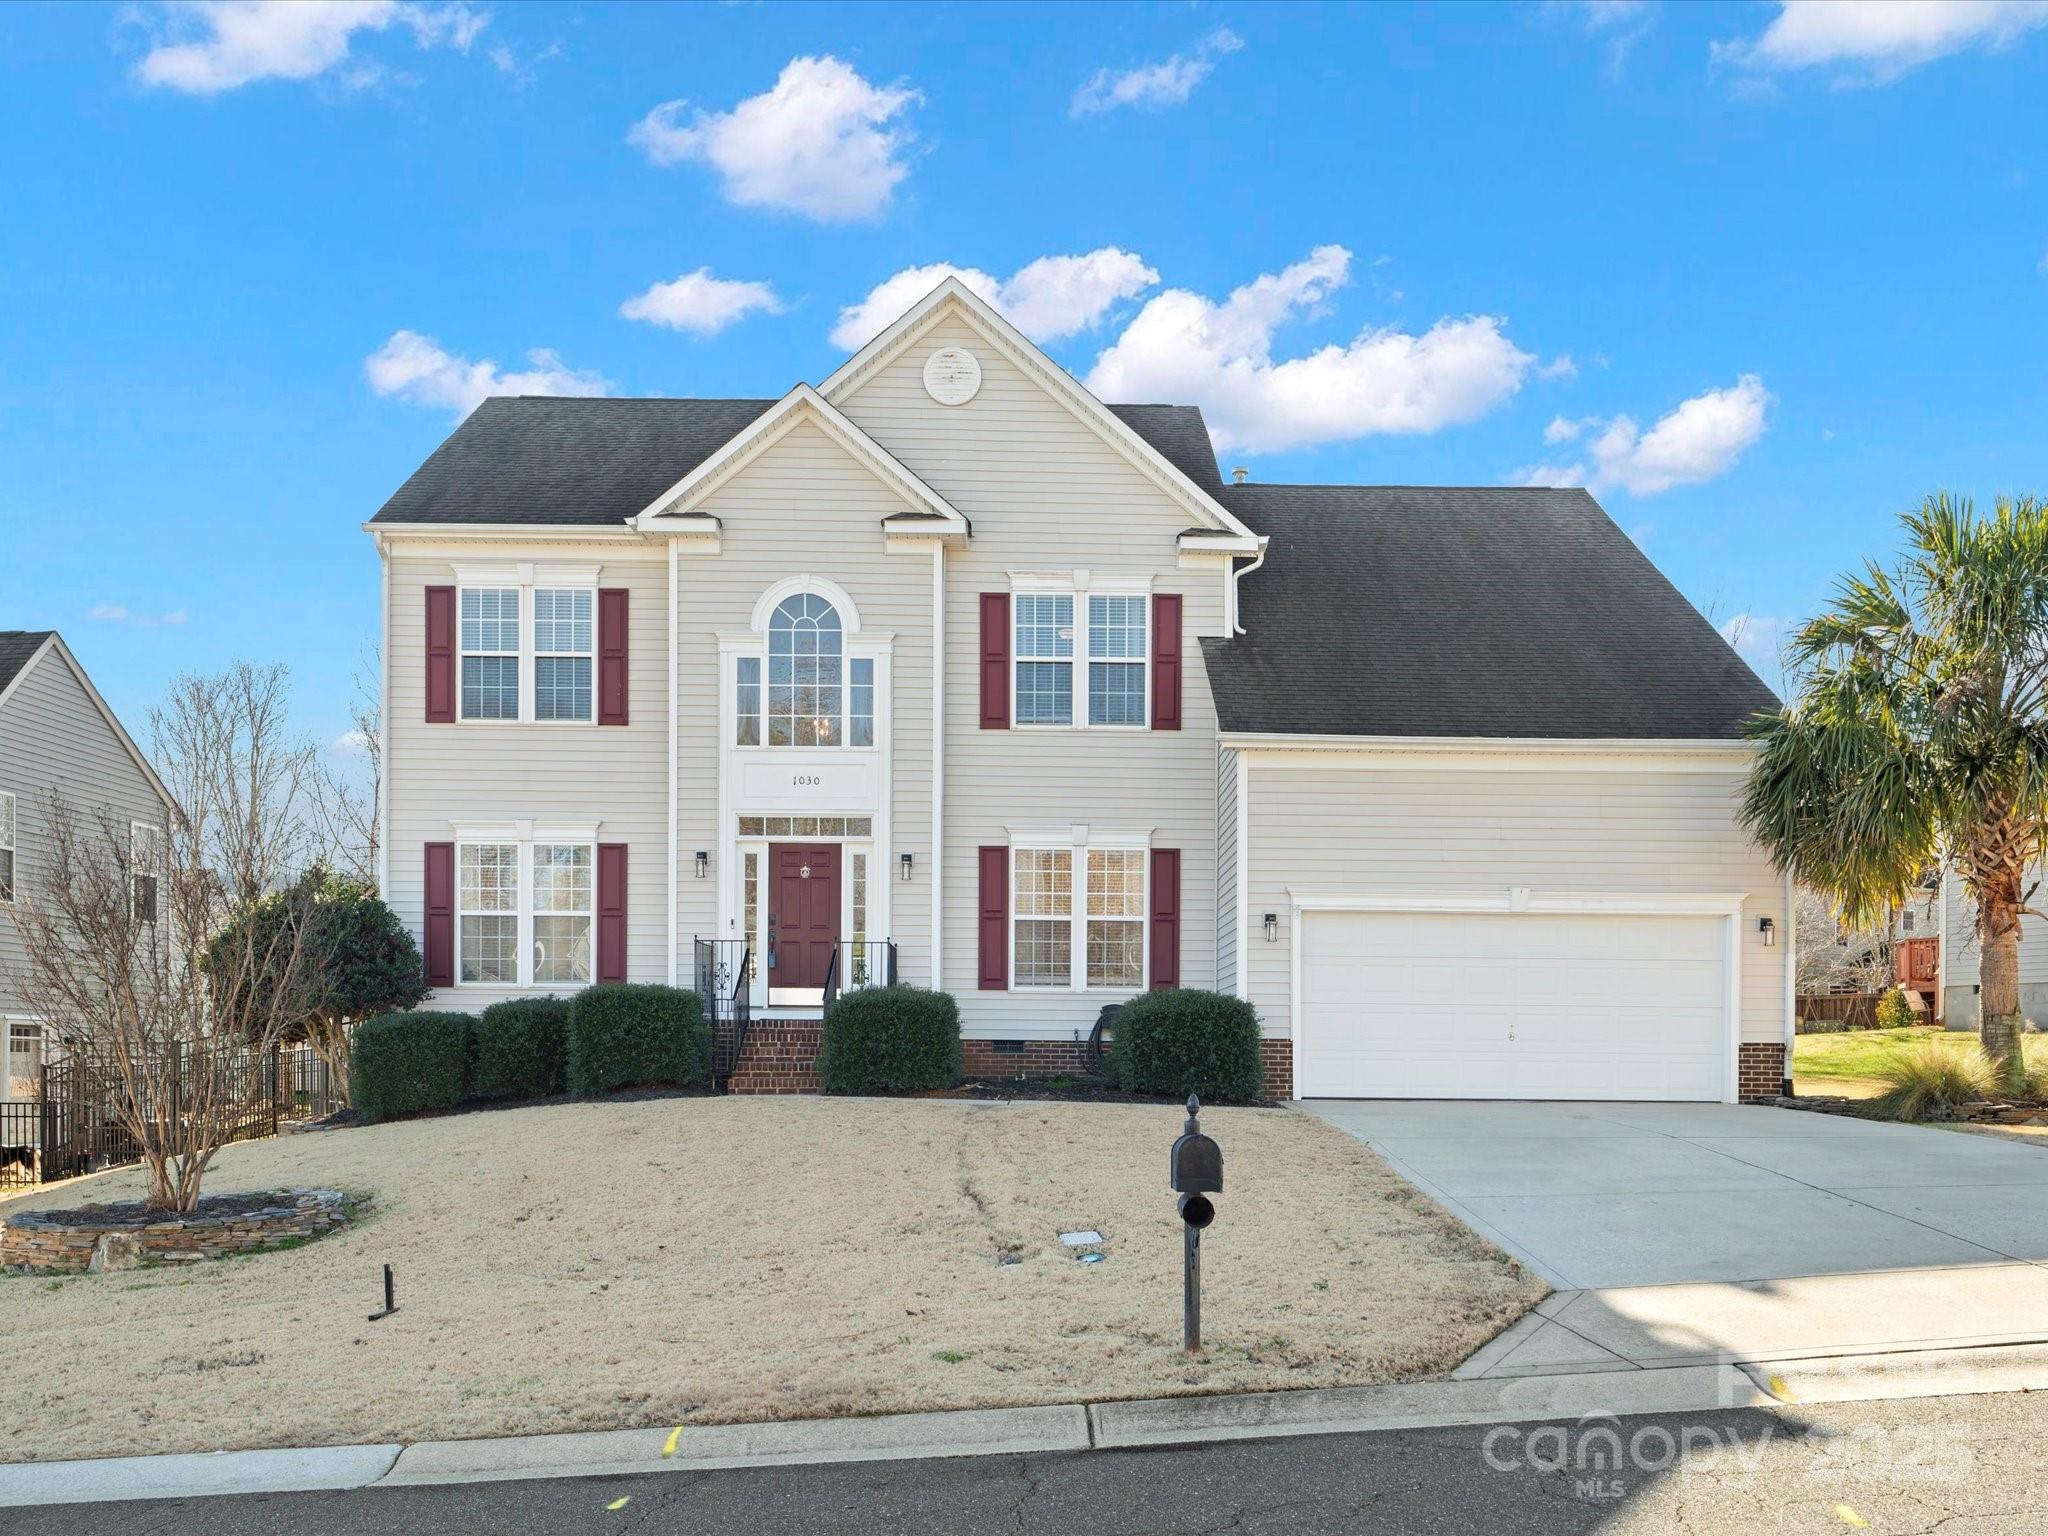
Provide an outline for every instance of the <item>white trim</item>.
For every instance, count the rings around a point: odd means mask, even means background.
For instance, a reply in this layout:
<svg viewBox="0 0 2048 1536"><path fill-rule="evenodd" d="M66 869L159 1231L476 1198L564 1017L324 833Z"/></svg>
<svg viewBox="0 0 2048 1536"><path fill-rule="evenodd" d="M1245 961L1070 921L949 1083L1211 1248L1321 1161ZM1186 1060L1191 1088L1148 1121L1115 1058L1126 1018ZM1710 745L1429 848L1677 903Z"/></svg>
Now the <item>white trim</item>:
<svg viewBox="0 0 2048 1536"><path fill-rule="evenodd" d="M583 841L595 845L605 821L601 819L570 821L543 820L532 818L510 818L490 821L449 823L453 840L459 843L472 842L537 841L551 843Z"/></svg>
<svg viewBox="0 0 2048 1536"><path fill-rule="evenodd" d="M87 696L166 808L177 819L184 821L184 813L147 758L143 755L58 633L53 630L0 692L0 706L4 706L35 667L53 652L62 658Z"/></svg>
<svg viewBox="0 0 2048 1536"><path fill-rule="evenodd" d="M1105 406L956 277L948 276L823 381L818 393L835 403L843 399L938 323L947 305L955 305L967 324L1078 419L1092 428L1131 464L1199 520L1249 539L1256 537L1251 530Z"/></svg>
<svg viewBox="0 0 2048 1536"><path fill-rule="evenodd" d="M1940 866L1941 875L1938 891L1937 948L1935 1017L1946 1023L1946 996L1949 974L1949 894L1952 875L1949 863L1944 859ZM1789 910L1786 924L1790 927L1792 922Z"/></svg>
<svg viewBox="0 0 2048 1536"><path fill-rule="evenodd" d="M380 739L376 815L378 831L378 847L375 871L380 899L390 902L389 867L391 832L391 791L393 783L391 681L392 653L392 585L391 554L386 542L380 539L376 541L380 562L380 633L378 734Z"/></svg>
<svg viewBox="0 0 2048 1536"><path fill-rule="evenodd" d="M753 635L765 641L768 624L776 609L791 596L806 594L823 596L838 610L844 632L849 637L860 633L860 618L858 608L845 588L828 578L807 574L786 578L771 585L758 598L751 612L750 628Z"/></svg>
<svg viewBox="0 0 2048 1536"><path fill-rule="evenodd" d="M933 543L932 670L932 757L930 866L931 988L944 991L943 930L945 755L946 565L945 543ZM893 881L896 871L888 871Z"/></svg>
<svg viewBox="0 0 2048 1536"><path fill-rule="evenodd" d="M1789 1081L1794 1077L1794 1056L1797 1036L1796 1025L1796 974L1795 967L1797 946L1796 899L1794 876L1788 868L1783 878L1783 911L1778 923L1783 954L1783 1039L1784 1057L1781 1073L1782 1080ZM1937 1005L1934 1011L1938 1017L1941 955L1938 940L1937 961ZM1945 922L1945 903L1942 916Z"/></svg>
<svg viewBox="0 0 2048 1536"><path fill-rule="evenodd" d="M12 905L19 896L20 872L19 845L20 836L19 817L19 792L0 788L0 832L4 832L4 840L0 840L0 849L9 855L8 886L0 892L0 905ZM0 1089L4 1089L4 1082L0 1082Z"/></svg>
<svg viewBox="0 0 2048 1536"><path fill-rule="evenodd" d="M1076 825L1044 830L1010 829L1005 967L1008 991L1024 994L1090 993L1123 996L1140 994L1150 987L1151 832L1121 832ZM1087 975L1087 938L1089 922L1087 864L1091 853L1137 854L1141 888L1137 916L1101 916L1100 921L1134 923L1139 928L1140 978L1134 987L1091 985ZM1062 918L1019 913L1018 874L1020 852L1069 852L1069 937L1068 984L1020 983L1016 973L1016 937L1018 921L1062 922Z"/></svg>
<svg viewBox="0 0 2048 1536"><path fill-rule="evenodd" d="M457 587L499 587L510 585L579 588L596 588L603 568L600 563L574 563L522 561L481 563L451 561Z"/></svg>
<svg viewBox="0 0 2048 1536"><path fill-rule="evenodd" d="M599 564L571 565L519 561L508 565L455 565L455 652L456 724L471 727L537 726L545 728L593 728L601 726L599 637L600 613ZM491 716L468 717L463 711L463 663L471 656L500 658L511 654L518 664L517 712L514 717ZM515 651L492 650L468 651L463 643L463 598L469 591L508 591L518 592L517 642ZM544 655L549 659L581 657L589 662L590 712L585 718L538 716L538 662ZM588 594L590 647L586 652L538 651L538 592Z"/></svg>
<svg viewBox="0 0 2048 1536"><path fill-rule="evenodd" d="M948 501L808 384L800 383L773 406L741 430L627 522L644 531L665 531L806 418L814 420L839 446L915 510L937 512L949 521L932 531L968 532L969 522Z"/></svg>
<svg viewBox="0 0 2048 1536"><path fill-rule="evenodd" d="M1249 866L1249 763L1244 753L1238 752L1235 759L1236 791L1236 823L1235 827L1236 861L1235 876L1237 931L1236 988L1238 996L1247 1000L1251 998L1249 948L1250 935Z"/></svg>
<svg viewBox="0 0 2048 1536"><path fill-rule="evenodd" d="M416 546L415 540L446 540L462 558L473 554L475 543L568 543L590 541L631 546L606 555L608 559L659 559L659 549L622 519L615 523L588 525L553 523L499 524L436 522L408 523L381 523L370 521L359 526L381 545L405 542L407 558L419 558L440 552L431 546Z"/></svg>
<svg viewBox="0 0 2048 1536"><path fill-rule="evenodd" d="M667 692L662 713L667 759L667 935L666 980L671 987L679 980L679 743L676 723L678 682L678 653L679 551L673 542L666 551L667 577Z"/></svg>
<svg viewBox="0 0 2048 1536"><path fill-rule="evenodd" d="M507 824L471 828L456 834L451 944L454 963L453 990L581 988L596 983L599 940L599 886L597 830L601 823L552 823L518 821ZM539 846L587 849L590 880L589 905L580 911L540 910L533 905L537 892L533 851ZM467 916L512 916L514 920L514 978L509 981L463 980L462 919ZM468 846L515 846L515 903L511 909L465 909L462 903L462 857ZM540 917L587 917L588 975L584 980L562 979L543 980L535 978L535 923Z"/></svg>
<svg viewBox="0 0 2048 1536"><path fill-rule="evenodd" d="M1575 915L1718 916L1723 921L1724 997L1725 1028L1721 1102L1739 1103L1739 1068L1742 1033L1740 960L1744 893L1609 893L1510 887L1497 893L1458 892L1384 893L1289 891L1289 1041L1294 1070L1294 1097L1303 1097L1304 1055L1301 1036L1301 938L1303 914L1318 912Z"/></svg>
<svg viewBox="0 0 2048 1536"><path fill-rule="evenodd" d="M1134 732L1151 730L1156 642L1151 576L1100 576L1086 569L1055 573L1010 572L1011 598L1008 643L1009 729L1025 732ZM1018 641L1021 620L1018 599L1025 597L1071 598L1070 654L1024 656ZM1090 603L1096 597L1140 598L1144 639L1139 656L1096 656L1093 652L1093 630ZM1070 718L1065 721L1022 721L1018 707L1018 675L1022 664L1070 667ZM1138 720L1095 722L1089 719L1092 669L1097 666L1138 666L1144 683Z"/></svg>
<svg viewBox="0 0 2048 1536"><path fill-rule="evenodd" d="M1273 752L1286 751L1339 752L1433 752L1472 755L1509 753L1531 756L1562 756L1579 753L1662 755L1682 754L1731 758L1746 767L1762 744L1744 740L1671 738L1564 738L1395 735L1376 736L1218 731L1219 742L1235 748Z"/></svg>

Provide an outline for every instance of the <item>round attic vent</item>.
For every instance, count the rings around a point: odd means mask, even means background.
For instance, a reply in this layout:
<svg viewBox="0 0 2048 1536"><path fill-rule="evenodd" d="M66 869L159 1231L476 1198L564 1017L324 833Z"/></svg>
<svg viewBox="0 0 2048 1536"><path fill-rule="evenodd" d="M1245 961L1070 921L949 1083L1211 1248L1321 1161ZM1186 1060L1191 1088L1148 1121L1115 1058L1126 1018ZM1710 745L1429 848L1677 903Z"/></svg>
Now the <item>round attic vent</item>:
<svg viewBox="0 0 2048 1536"><path fill-rule="evenodd" d="M931 398L942 405L957 406L972 400L978 392L982 381L981 367L974 354L959 346L946 346L936 350L926 360L923 370L924 387Z"/></svg>

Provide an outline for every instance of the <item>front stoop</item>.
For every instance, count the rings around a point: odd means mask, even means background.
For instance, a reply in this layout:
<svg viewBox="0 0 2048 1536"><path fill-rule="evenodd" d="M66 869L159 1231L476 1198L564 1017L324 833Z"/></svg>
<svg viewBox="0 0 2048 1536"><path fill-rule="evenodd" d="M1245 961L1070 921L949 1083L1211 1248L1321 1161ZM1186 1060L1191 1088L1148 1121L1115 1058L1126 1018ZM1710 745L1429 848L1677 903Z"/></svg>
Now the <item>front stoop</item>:
<svg viewBox="0 0 2048 1536"><path fill-rule="evenodd" d="M822 1038L821 1020L765 1020L751 1024L739 1058L726 1084L728 1093L751 1095L780 1094L817 1094L820 1090L816 1066Z"/></svg>

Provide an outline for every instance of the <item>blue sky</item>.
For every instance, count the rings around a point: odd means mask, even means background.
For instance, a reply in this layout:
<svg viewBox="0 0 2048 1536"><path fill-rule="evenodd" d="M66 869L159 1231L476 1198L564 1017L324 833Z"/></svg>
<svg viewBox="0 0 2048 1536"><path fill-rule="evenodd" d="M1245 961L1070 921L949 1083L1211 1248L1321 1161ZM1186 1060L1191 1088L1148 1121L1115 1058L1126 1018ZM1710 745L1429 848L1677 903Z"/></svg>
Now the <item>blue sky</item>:
<svg viewBox="0 0 2048 1536"><path fill-rule="evenodd" d="M454 425L464 405L489 388L764 396L825 375L915 267L964 266L1073 372L1117 396L1195 401L1258 479L1387 482L1585 481L1679 586L1718 621L1743 612L1768 681L1771 626L1813 610L1841 569L1892 547L1894 515L1929 491L2045 491L2048 131L2039 112L2048 25L2042 6L1741 5L892 7L385 4L0 8L0 626L60 628L133 727L172 676L246 656L293 666L304 727L327 741L345 730L350 676L375 647L376 559L359 526Z"/></svg>

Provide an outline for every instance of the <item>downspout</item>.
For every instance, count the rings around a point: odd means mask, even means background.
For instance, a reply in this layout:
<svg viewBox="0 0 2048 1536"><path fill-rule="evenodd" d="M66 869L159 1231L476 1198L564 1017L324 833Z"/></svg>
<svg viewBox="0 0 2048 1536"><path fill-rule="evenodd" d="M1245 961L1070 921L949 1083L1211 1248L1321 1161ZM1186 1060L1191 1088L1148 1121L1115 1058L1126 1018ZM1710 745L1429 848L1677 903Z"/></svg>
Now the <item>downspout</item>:
<svg viewBox="0 0 2048 1536"><path fill-rule="evenodd" d="M668 792L667 799L668 845L667 869L668 927L667 983L671 986L677 985L679 960L678 795L679 777L676 705L678 678L677 614L679 577L679 546L674 539L667 540L667 697L662 715L667 741Z"/></svg>
<svg viewBox="0 0 2048 1536"><path fill-rule="evenodd" d="M944 991L943 952L943 892L944 720L945 642L946 638L945 547L943 539L933 540L932 727L931 899L931 985L934 991Z"/></svg>
<svg viewBox="0 0 2048 1536"><path fill-rule="evenodd" d="M1230 584L1229 634L1242 635L1246 632L1240 620L1241 604L1238 594L1238 584L1243 577L1259 569L1266 560L1270 536L1258 536L1258 554L1250 563L1242 567L1233 567Z"/></svg>
<svg viewBox="0 0 2048 1536"><path fill-rule="evenodd" d="M1796 892L1793 874L1788 869L1784 878L1784 906L1782 925L1784 931L1783 1010L1784 1037L1781 1091L1788 1098L1794 1093L1794 1076L1793 1065L1796 1042L1796 963L1797 943Z"/></svg>

